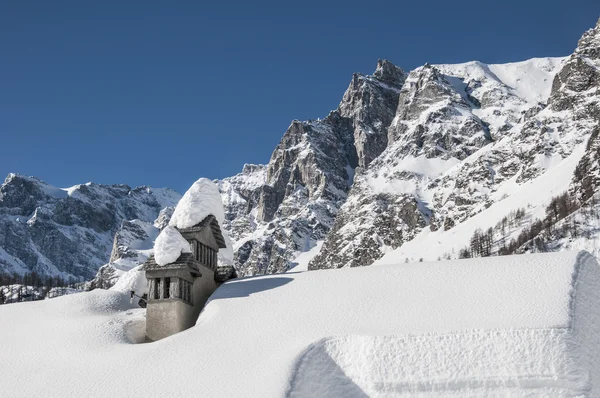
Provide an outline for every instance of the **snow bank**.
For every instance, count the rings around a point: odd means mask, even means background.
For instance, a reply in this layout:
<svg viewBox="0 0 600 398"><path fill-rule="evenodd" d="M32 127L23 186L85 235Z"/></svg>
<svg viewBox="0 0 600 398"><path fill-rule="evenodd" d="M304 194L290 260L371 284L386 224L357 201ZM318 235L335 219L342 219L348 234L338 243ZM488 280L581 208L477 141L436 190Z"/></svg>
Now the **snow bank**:
<svg viewBox="0 0 600 398"><path fill-rule="evenodd" d="M205 178L199 178L188 190L179 202L170 220L169 225L179 228L187 228L192 227L204 220L209 215L213 215L217 220L220 226L224 226L224 211L221 197L217 185L210 180Z"/></svg>
<svg viewBox="0 0 600 398"><path fill-rule="evenodd" d="M177 229L172 226L167 226L159 235L155 241L154 252L155 260L157 264L163 266L176 261L182 253L187 253L191 252L189 243L180 233Z"/></svg>
<svg viewBox="0 0 600 398"><path fill-rule="evenodd" d="M234 280L222 285L211 297L195 327L152 344L127 344L136 340L143 329L143 311L130 308L128 295L113 291L95 291L38 302L0 306L0 324L12 326L0 329L3 357L16 359L0 361L0 391L7 396L64 396L81 395L82 388L93 395L114 396L181 396L201 394L205 397L387 396L436 397L513 396L600 397L600 314L600 267L588 253L556 253L292 273Z"/></svg>
<svg viewBox="0 0 600 398"><path fill-rule="evenodd" d="M126 293L133 291L139 296L143 296L143 294L148 294L148 284L142 264L134 268L122 275L119 279L115 284L110 290Z"/></svg>

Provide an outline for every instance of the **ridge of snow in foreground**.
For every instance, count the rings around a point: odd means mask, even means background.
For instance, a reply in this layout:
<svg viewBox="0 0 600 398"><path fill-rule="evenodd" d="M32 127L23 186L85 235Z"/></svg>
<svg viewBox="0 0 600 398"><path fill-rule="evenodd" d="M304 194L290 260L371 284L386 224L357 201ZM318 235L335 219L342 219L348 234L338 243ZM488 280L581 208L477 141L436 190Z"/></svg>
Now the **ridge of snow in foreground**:
<svg viewBox="0 0 600 398"><path fill-rule="evenodd" d="M84 394L92 396L312 397L335 396L353 397L419 396L600 396L600 266L587 252L554 253L292 273L228 281L214 293L194 328L154 343L130 344L144 338L144 310L129 305L129 297L122 292L98 290L37 302L0 306L0 325L2 348L0 391L7 396L70 396Z"/></svg>

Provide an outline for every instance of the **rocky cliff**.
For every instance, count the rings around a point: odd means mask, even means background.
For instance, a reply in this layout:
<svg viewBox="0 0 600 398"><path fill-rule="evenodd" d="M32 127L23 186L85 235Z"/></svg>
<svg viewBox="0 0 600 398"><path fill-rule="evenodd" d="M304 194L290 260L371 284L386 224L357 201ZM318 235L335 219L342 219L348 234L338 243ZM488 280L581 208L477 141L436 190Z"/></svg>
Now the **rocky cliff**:
<svg viewBox="0 0 600 398"><path fill-rule="evenodd" d="M399 68L387 61L380 60L373 75L354 74L338 108L323 119L303 122L293 121L273 153L267 166L246 166L241 174L219 182L228 217L227 229L236 244L236 264L241 275L250 275L286 271L295 265L294 260L297 254L311 249L329 233L353 183L355 169L368 167L385 149L388 144L388 130L398 105L398 97L407 75Z"/></svg>

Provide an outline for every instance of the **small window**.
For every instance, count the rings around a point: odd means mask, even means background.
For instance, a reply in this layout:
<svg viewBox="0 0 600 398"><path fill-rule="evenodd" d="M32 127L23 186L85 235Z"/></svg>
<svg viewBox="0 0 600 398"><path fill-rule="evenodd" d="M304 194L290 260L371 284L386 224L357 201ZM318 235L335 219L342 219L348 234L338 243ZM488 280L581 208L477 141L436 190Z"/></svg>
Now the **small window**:
<svg viewBox="0 0 600 398"><path fill-rule="evenodd" d="M153 281L154 286L153 287L153 299L159 299L160 297L160 279L158 278L153 279Z"/></svg>
<svg viewBox="0 0 600 398"><path fill-rule="evenodd" d="M171 279L169 278L165 278L164 281L164 294L163 298L166 299L170 298L170 283Z"/></svg>
<svg viewBox="0 0 600 398"><path fill-rule="evenodd" d="M191 304L192 302L192 284L188 281L181 279L180 278L179 283L179 284L181 299Z"/></svg>

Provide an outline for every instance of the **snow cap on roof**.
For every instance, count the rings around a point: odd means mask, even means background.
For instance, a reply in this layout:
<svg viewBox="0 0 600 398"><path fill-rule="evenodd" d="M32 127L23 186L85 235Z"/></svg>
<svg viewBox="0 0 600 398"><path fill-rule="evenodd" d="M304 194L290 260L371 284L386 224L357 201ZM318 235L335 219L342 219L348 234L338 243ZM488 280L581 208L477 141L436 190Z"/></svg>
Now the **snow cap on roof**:
<svg viewBox="0 0 600 398"><path fill-rule="evenodd" d="M220 194L217 185L207 178L199 178L188 190L179 202L170 220L169 225L180 229L193 227L205 219L207 216L212 215L216 218L221 228L223 227L224 219L224 210Z"/></svg>
<svg viewBox="0 0 600 398"><path fill-rule="evenodd" d="M167 226L160 234L155 241L154 252L155 260L158 265L163 266L175 262L182 253L187 253L191 252L189 243L180 233L177 229L172 226Z"/></svg>

